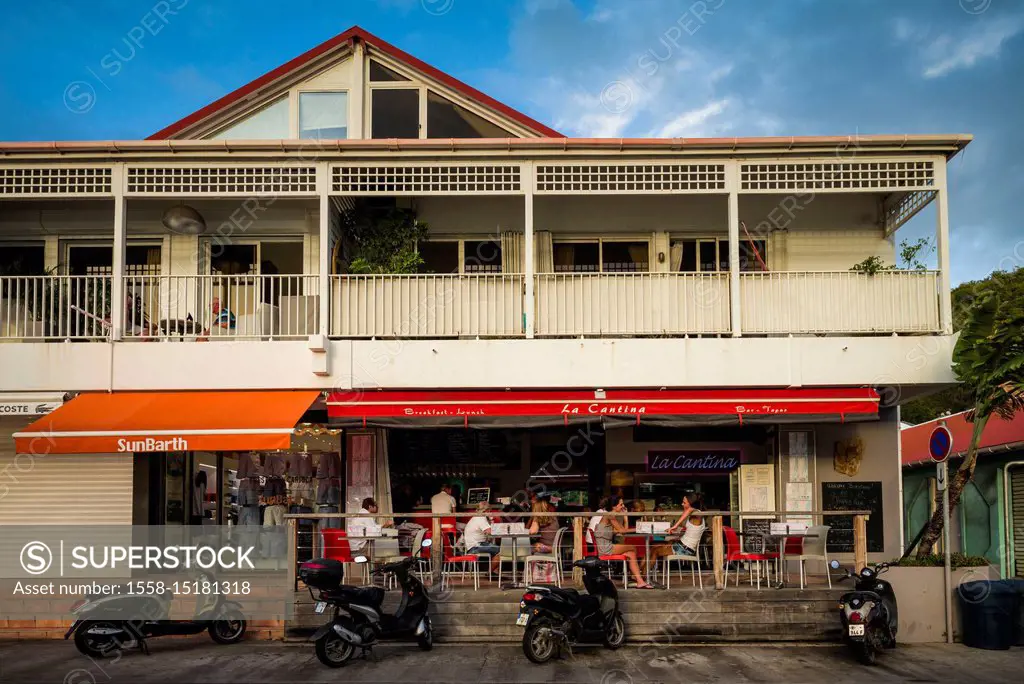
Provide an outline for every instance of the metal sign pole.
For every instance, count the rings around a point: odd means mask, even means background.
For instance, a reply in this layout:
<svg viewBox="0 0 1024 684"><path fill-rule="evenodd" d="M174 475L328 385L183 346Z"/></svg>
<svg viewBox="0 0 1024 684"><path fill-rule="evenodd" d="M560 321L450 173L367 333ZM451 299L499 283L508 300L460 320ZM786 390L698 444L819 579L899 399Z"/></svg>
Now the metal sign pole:
<svg viewBox="0 0 1024 684"><path fill-rule="evenodd" d="M948 477L948 463L944 461L937 464L937 483L942 493L943 519L944 580L945 593L944 598L946 630L946 643L953 643L952 595L950 527Z"/></svg>

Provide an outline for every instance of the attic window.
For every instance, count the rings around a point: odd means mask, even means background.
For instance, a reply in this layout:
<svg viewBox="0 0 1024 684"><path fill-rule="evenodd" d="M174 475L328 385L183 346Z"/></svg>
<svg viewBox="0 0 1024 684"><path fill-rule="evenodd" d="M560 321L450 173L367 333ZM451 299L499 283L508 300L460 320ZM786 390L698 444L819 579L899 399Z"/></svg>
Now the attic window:
<svg viewBox="0 0 1024 684"><path fill-rule="evenodd" d="M286 139L290 137L289 132L289 104L286 96L211 136L214 139L247 139L251 140Z"/></svg>
<svg viewBox="0 0 1024 684"><path fill-rule="evenodd" d="M420 91L416 89L372 89L371 109L372 107L371 128L372 137L376 139L388 138L415 139L420 137L419 108Z"/></svg>
<svg viewBox="0 0 1024 684"><path fill-rule="evenodd" d="M396 82L409 81L410 79L386 67L374 60L370 60L370 67L369 71L370 81L377 82Z"/></svg>
<svg viewBox="0 0 1024 684"><path fill-rule="evenodd" d="M513 137L509 132L478 115L436 93L429 91L427 106L427 138L504 138Z"/></svg>
<svg viewBox="0 0 1024 684"><path fill-rule="evenodd" d="M301 92L299 96L299 139L344 139L348 137L347 128L348 108L346 92Z"/></svg>

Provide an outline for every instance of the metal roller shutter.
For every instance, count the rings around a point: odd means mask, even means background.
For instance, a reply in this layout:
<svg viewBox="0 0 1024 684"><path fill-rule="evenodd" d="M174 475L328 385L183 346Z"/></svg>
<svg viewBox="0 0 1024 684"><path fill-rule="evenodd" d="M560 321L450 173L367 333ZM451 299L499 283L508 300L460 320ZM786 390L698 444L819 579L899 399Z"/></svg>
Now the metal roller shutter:
<svg viewBox="0 0 1024 684"><path fill-rule="evenodd" d="M1012 512L1011 517L1013 533L1013 542L1014 556L1013 563L1014 577L1024 577L1024 466L1018 466L1010 470Z"/></svg>
<svg viewBox="0 0 1024 684"><path fill-rule="evenodd" d="M128 454L61 455L57 454L16 456L13 434L32 422L33 418L0 418L0 524L132 524L133 456Z"/></svg>

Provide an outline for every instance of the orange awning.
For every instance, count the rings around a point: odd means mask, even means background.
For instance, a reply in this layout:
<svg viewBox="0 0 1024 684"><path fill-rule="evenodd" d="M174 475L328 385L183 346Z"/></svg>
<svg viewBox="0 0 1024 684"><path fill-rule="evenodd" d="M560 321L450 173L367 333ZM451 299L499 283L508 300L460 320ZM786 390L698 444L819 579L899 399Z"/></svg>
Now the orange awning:
<svg viewBox="0 0 1024 684"><path fill-rule="evenodd" d="M18 454L128 453L174 451L238 451L284 449L289 447L293 428L320 394L316 390L286 391L135 392L82 394L14 435Z"/></svg>

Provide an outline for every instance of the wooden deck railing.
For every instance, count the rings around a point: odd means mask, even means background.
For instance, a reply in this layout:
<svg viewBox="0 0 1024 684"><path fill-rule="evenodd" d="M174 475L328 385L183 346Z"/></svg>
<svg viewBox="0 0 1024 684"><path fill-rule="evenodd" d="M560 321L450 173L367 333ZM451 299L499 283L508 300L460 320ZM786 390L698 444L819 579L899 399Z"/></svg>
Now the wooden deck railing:
<svg viewBox="0 0 1024 684"><path fill-rule="evenodd" d="M867 565L866 523L871 512L864 510L839 511L703 511L702 514L712 532L712 565L716 589L725 589L725 553L723 533L724 519L730 517L754 517L763 518L785 516L810 517L820 519L841 516L853 516L854 562L857 573ZM389 521L395 518L422 520L423 526L432 529L432 539L441 539L441 518L469 519L479 514L475 512L462 512L453 514L411 513L397 513L385 514L309 513L287 514L289 547L288 554L291 586L296 586L298 563L298 520L314 520L314 526L312 555L316 556L320 520L342 520L359 517ZM556 512L557 518L571 518L573 533L573 561L584 558L584 525L596 514L592 512ZM656 513L614 513L615 517L638 518L656 516L662 519L677 519L683 511L660 511ZM432 574L436 577L440 571L443 551L441 543L432 547ZM528 513L504 513L494 510L495 516L527 522L529 518L551 514ZM578 586L582 586L582 571L574 568L573 579Z"/></svg>

